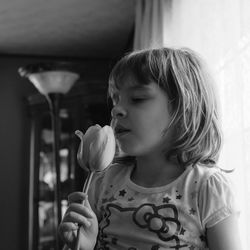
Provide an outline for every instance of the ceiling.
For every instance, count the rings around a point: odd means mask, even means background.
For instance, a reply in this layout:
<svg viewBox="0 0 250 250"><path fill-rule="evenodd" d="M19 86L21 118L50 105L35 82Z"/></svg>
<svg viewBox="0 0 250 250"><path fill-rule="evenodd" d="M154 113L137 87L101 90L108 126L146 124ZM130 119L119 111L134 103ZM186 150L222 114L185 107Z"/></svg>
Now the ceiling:
<svg viewBox="0 0 250 250"><path fill-rule="evenodd" d="M123 53L132 37L133 32L135 0L0 0L0 55L14 55L67 57L78 58L111 58Z"/></svg>

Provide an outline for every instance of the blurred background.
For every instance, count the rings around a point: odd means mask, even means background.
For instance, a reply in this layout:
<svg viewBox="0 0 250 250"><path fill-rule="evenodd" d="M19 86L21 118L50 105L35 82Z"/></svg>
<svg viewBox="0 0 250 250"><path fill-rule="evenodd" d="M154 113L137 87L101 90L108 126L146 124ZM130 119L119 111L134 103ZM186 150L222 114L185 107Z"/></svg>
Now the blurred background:
<svg viewBox="0 0 250 250"><path fill-rule="evenodd" d="M114 64L124 53L137 49L165 46L182 46L189 47L199 52L208 63L216 79L224 134L224 143L219 165L225 169L236 169L230 175L234 183L240 213L240 231L244 250L250 249L250 222L250 111L250 70L250 2L246 0L205 0L201 1L183 0L65 0L37 1L27 0L1 0L0 6L0 179L1 200L0 215L1 224L0 233L2 250L57 250L55 231L55 205L59 202L62 214L67 205L67 195L74 190L81 190L86 173L76 163L76 153L79 142L74 134L76 128L84 131L91 125L98 123L102 125L110 122L109 105L106 94L108 75ZM59 201L56 192L56 171L53 162L53 127L50 108L44 95L40 93L28 79L20 75L18 69L30 65L29 72L40 72L46 69L60 69L75 72L79 77L69 91L60 98L60 106L57 114L59 125L59 142L60 194Z"/></svg>

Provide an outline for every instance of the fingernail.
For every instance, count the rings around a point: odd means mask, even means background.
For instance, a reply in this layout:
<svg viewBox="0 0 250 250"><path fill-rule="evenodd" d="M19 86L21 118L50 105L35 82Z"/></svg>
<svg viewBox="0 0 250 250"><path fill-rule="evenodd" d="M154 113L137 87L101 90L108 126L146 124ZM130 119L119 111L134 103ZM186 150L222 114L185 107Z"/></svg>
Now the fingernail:
<svg viewBox="0 0 250 250"><path fill-rule="evenodd" d="M89 221L87 221L87 227L90 227L91 226L91 222Z"/></svg>

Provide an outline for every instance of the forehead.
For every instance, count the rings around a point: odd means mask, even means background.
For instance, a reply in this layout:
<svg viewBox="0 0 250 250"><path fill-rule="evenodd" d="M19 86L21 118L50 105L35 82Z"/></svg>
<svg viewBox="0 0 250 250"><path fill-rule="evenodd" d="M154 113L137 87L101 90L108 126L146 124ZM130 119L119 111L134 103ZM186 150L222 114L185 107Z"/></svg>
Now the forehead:
<svg viewBox="0 0 250 250"><path fill-rule="evenodd" d="M111 93L111 96L117 94L121 93L122 92L132 93L133 92L149 92L153 90L156 86L153 86L157 84L153 83L143 84L130 83L126 83L122 85L119 86L119 88L114 88Z"/></svg>
<svg viewBox="0 0 250 250"><path fill-rule="evenodd" d="M129 90L133 91L138 90L144 91L142 90L148 90L150 87L150 83L146 81L141 82L132 74L129 74L125 75L121 75L112 80L109 84L109 94L112 95L123 90Z"/></svg>

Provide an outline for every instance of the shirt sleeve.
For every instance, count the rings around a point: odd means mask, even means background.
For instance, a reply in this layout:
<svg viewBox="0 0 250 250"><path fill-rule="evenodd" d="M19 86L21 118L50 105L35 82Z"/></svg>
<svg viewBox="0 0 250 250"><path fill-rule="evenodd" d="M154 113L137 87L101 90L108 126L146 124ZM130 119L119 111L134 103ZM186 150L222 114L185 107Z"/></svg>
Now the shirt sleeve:
<svg viewBox="0 0 250 250"><path fill-rule="evenodd" d="M206 180L201 187L199 200L200 206L201 223L203 228L208 228L212 227L223 220L230 216L230 215L238 213L238 208L235 201L235 195L233 191L233 184L225 175L222 171L217 171Z"/></svg>

